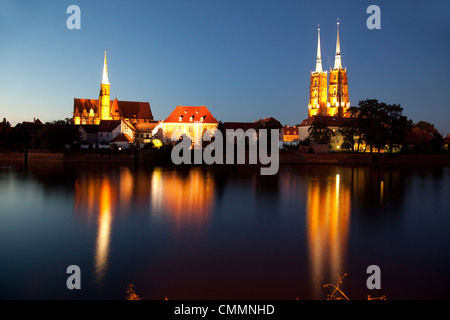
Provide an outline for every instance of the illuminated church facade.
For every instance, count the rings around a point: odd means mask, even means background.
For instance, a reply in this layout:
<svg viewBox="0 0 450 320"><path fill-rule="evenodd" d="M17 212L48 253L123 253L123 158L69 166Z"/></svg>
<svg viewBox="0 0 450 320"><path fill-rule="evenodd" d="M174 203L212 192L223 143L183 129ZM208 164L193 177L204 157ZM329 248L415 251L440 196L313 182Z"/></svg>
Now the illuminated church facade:
<svg viewBox="0 0 450 320"><path fill-rule="evenodd" d="M318 30L318 39L317 50L316 67L315 71L311 73L310 84L310 96L308 106L308 117L319 116L348 117L346 112L350 105L348 89L347 69L342 67L340 47L339 30L339 21L337 24L337 36L335 60L333 69L330 69L329 74L325 71L323 71L322 65L320 41L320 27Z"/></svg>
<svg viewBox="0 0 450 320"><path fill-rule="evenodd" d="M102 80L98 99L84 99L74 98L73 123L76 125L99 125L102 120L122 120L133 124L140 123L153 122L153 117L149 102L121 101L117 100L117 98L113 100L110 99L110 83L109 83L107 66L106 51L105 52Z"/></svg>
<svg viewBox="0 0 450 320"><path fill-rule="evenodd" d="M308 106L308 118L303 120L297 127L299 140L303 140L309 136L309 129L314 121L319 121L326 124L328 128L337 133L341 125L350 119L347 111L350 106L348 87L347 69L342 67L339 31L339 21L337 24L337 32L336 51L334 65L328 72L323 70L322 63L320 40L320 28L318 28L318 36L316 66L315 71L311 72L310 81L310 92ZM343 141L341 134L337 134L332 137L331 146L331 150L338 150Z"/></svg>

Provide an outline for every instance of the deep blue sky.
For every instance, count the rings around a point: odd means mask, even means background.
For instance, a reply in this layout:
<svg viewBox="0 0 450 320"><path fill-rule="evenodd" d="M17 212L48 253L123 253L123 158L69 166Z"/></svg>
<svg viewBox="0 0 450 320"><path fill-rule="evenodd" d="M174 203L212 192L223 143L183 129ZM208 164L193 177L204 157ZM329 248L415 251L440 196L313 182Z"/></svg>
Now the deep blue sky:
<svg viewBox="0 0 450 320"><path fill-rule="evenodd" d="M307 115L310 72L315 68L317 25L321 27L323 65L328 69L333 66L336 37L336 19L340 19L340 29L342 61L348 72L350 101L353 106L363 99L372 98L388 103L401 103L405 114L414 121L424 120L433 123L445 135L450 132L450 1L363 1L231 0L87 1L82 0L51 1L0 0L0 118L6 117L12 124L35 117L47 121L71 117L74 98L98 98L102 73L103 53L107 50L112 99L150 102L155 119L165 119L177 105L206 105L219 121L249 121L272 116L289 125L300 123ZM76 3L81 9L81 30L66 29L66 7ZM366 7L376 3L381 9L381 30L366 29Z"/></svg>

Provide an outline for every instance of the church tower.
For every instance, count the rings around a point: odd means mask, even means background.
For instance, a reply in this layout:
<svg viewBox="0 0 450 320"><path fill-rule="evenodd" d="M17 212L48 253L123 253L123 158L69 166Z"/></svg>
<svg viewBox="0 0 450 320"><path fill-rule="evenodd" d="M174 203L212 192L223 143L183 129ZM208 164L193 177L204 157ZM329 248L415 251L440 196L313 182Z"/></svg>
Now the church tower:
<svg viewBox="0 0 450 320"><path fill-rule="evenodd" d="M108 78L107 66L106 51L105 52L103 71L103 74L100 92L99 97L99 104L100 120L112 120L111 114L110 97L110 84Z"/></svg>
<svg viewBox="0 0 450 320"><path fill-rule="evenodd" d="M316 68L314 72L311 72L310 91L310 97L308 107L308 117L319 115L326 115L327 95L327 72L323 72L322 65L321 53L320 42L320 28L318 28L318 42L317 49Z"/></svg>
<svg viewBox="0 0 450 320"><path fill-rule="evenodd" d="M329 81L329 91L327 107L327 115L330 116L348 117L349 116L345 113L350 106L348 91L348 85L346 68L344 69L342 68L340 48L339 29L339 20L337 23L337 36L336 51L334 67L330 72Z"/></svg>

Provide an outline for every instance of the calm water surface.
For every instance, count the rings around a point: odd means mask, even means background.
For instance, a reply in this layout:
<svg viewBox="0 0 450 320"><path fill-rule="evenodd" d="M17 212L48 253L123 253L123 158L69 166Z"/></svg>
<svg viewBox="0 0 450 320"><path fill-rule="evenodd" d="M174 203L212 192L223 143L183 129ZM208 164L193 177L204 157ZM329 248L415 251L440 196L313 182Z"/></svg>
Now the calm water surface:
<svg viewBox="0 0 450 320"><path fill-rule="evenodd" d="M261 176L253 167L136 168L129 166L76 166L59 163L30 163L26 169L22 164L0 163L0 299L125 299L127 284L134 284L136 292L144 299L298 299L325 299L330 290L322 287L326 283L335 283L338 275L348 274L341 286L350 299L366 299L368 295L377 296L386 295L388 299L450 299L450 167L391 167L309 166L282 167L277 176ZM73 264L81 268L82 290L67 290L66 285L66 267ZM381 290L368 290L366 268L373 263L381 268Z"/></svg>

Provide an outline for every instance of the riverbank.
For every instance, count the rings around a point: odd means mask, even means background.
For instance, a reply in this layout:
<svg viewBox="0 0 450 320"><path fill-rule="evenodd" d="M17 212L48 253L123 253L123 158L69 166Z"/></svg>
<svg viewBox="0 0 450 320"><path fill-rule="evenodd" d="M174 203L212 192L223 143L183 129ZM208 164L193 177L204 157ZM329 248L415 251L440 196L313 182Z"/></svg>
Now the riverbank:
<svg viewBox="0 0 450 320"><path fill-rule="evenodd" d="M367 153L363 154L343 153L314 154L294 152L281 152L279 155L279 161L280 165L287 164L293 165L298 164L343 164L347 165L370 164L397 164L450 165L450 154L373 154ZM149 157L144 154L138 155L126 152L103 152L98 153L92 152L41 152L29 151L26 159L25 153L11 152L0 152L0 161L36 161L43 161L50 162L52 161L77 163L133 163L164 164L171 165L170 157L167 162L167 157Z"/></svg>
<svg viewBox="0 0 450 320"><path fill-rule="evenodd" d="M352 165L361 164L429 164L450 165L450 154L373 154L367 153L363 154L343 153L313 154L298 154L291 153L289 154L280 154L280 164L348 164Z"/></svg>

